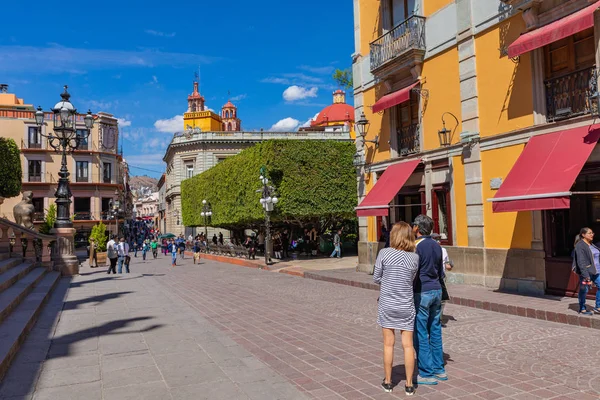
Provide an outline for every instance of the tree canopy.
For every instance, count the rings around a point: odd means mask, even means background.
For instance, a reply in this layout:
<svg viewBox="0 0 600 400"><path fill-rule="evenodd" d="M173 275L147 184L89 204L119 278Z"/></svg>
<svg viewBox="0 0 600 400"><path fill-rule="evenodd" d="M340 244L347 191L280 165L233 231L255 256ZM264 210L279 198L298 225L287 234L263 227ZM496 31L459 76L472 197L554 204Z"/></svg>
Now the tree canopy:
<svg viewBox="0 0 600 400"><path fill-rule="evenodd" d="M200 214L202 210L202 200L206 199L213 211L209 225L231 229L256 227L262 225L264 218L263 209L259 201L261 195L256 191L263 187L259 179L261 166L265 166L270 183L275 187L279 200L272 215L272 221L296 224L302 226L309 224L325 226L355 217L356 195L356 177L353 162L355 147L352 142L272 140L258 144L241 152L237 155L229 158L203 173L183 181L181 185L182 212L184 226L204 226L204 219Z"/></svg>
<svg viewBox="0 0 600 400"><path fill-rule="evenodd" d="M21 191L21 186L22 172L19 148L13 139L0 137L0 153L3 157L0 157L0 197L9 198L14 197L19 195Z"/></svg>
<svg viewBox="0 0 600 400"><path fill-rule="evenodd" d="M353 80L352 71L349 67L348 69L336 69L332 76L333 79L342 89L351 90L353 89Z"/></svg>

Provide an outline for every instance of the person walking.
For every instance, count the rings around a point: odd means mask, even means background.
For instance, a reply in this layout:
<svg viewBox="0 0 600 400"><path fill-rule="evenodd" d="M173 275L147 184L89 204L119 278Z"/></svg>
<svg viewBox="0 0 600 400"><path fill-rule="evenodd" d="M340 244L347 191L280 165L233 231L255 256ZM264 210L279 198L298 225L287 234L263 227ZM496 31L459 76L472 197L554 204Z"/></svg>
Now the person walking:
<svg viewBox="0 0 600 400"><path fill-rule="evenodd" d="M146 259L146 255L149 249L149 247L148 240L145 240L143 244L142 251L142 255L144 262Z"/></svg>
<svg viewBox="0 0 600 400"><path fill-rule="evenodd" d="M153 259L157 259L158 247L157 239L155 238L153 238L150 245L152 251L153 257Z"/></svg>
<svg viewBox="0 0 600 400"><path fill-rule="evenodd" d="M290 237L287 229L284 229L284 230L281 236L282 240L282 252L283 258L289 258Z"/></svg>
<svg viewBox="0 0 600 400"><path fill-rule="evenodd" d="M194 241L193 248L193 254L194 252L193 261L195 265L197 260L199 264L200 256L200 243L199 239L197 239Z"/></svg>
<svg viewBox="0 0 600 400"><path fill-rule="evenodd" d="M594 311L600 314L600 248L593 244L594 233L589 227L585 227L580 230L575 242L573 269L579 276L579 291L578 298L579 302L578 313L585 315L592 315L593 313L587 310L586 300L587 294L593 282L597 286Z"/></svg>
<svg viewBox="0 0 600 400"><path fill-rule="evenodd" d="M212 241L214 245L217 245L218 241L217 235L215 233L212 238Z"/></svg>
<svg viewBox="0 0 600 400"><path fill-rule="evenodd" d="M178 245L180 256L180 257L183 261L184 257L184 256L186 245L185 239L182 236L179 240Z"/></svg>
<svg viewBox="0 0 600 400"><path fill-rule="evenodd" d="M107 274L110 274L112 271L115 275L117 273L116 268L118 257L117 244L114 239L115 239L114 235L113 235L107 244L107 258L109 259L110 265Z"/></svg>
<svg viewBox="0 0 600 400"><path fill-rule="evenodd" d="M178 247L174 239L172 239L170 244L169 245L169 249L171 253L172 259L172 267L174 267L176 266L177 256L177 251Z"/></svg>
<svg viewBox="0 0 600 400"><path fill-rule="evenodd" d="M123 265L125 265L126 273L130 273L129 264L128 260L125 259L129 257L129 244L126 242L124 237L121 237L119 243L117 247L118 257L118 274L122 274Z"/></svg>
<svg viewBox="0 0 600 400"><path fill-rule="evenodd" d="M413 335L415 316L416 316L413 288L414 281L419 267L419 256L414 252L415 248L414 235L410 226L404 222L399 222L393 225L391 232L390 247L381 250L376 260L373 278L374 282L380 285L380 295L378 301L378 314L377 323L382 327L383 339L383 351L384 379L381 385L385 392L393 392L392 372L396 329L400 331L404 357L406 379L405 390L406 395L413 395L415 391L413 384L415 353L413 345Z"/></svg>
<svg viewBox="0 0 600 400"><path fill-rule="evenodd" d="M223 245L224 243L224 238L222 232L220 232L219 235L218 240L219 244Z"/></svg>
<svg viewBox="0 0 600 400"><path fill-rule="evenodd" d="M439 381L444 381L448 379L444 366L441 321L442 289L443 270L441 246L430 237L433 227L433 220L426 215L421 214L416 217L413 223L413 230L417 237L416 246L416 252L419 257L419 268L414 284L414 290L416 313L414 345L417 355L418 366L417 385L437 385Z"/></svg>
<svg viewBox="0 0 600 400"><path fill-rule="evenodd" d="M334 250L331 254L330 258L332 258L337 255L337 258L341 258L341 236L342 230L340 229L335 233L333 241L334 246Z"/></svg>

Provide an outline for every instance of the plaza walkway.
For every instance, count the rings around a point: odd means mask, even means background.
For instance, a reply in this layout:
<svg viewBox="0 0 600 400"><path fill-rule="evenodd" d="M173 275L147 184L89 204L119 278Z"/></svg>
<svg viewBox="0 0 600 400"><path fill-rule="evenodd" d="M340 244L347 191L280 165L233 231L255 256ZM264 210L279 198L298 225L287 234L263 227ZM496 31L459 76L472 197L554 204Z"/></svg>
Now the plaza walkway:
<svg viewBox="0 0 600 400"><path fill-rule="evenodd" d="M385 399L405 397L400 385L392 394L383 393L379 386L382 378L380 329L375 324L377 291L209 261L194 266L189 258L180 266L171 269L168 258L159 256L159 260L142 262L134 257L130 275L110 276L101 271L84 267L80 277L62 280L35 328L0 387L0 399ZM418 387L416 399L598 399L600 395L600 371L596 366L600 348L597 330L449 304L446 308L448 320L444 333L444 348L450 380L435 387ZM403 378L402 353L398 345L394 373L395 382Z"/></svg>

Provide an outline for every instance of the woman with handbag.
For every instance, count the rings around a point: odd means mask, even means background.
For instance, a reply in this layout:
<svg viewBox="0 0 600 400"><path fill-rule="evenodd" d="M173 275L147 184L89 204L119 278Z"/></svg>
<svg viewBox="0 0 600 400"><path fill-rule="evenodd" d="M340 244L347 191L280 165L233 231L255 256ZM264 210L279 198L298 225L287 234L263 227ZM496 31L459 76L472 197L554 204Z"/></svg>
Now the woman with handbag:
<svg viewBox="0 0 600 400"><path fill-rule="evenodd" d="M405 390L406 395L414 395L413 378L415 363L415 353L413 345L413 334L416 314L413 289L413 285L419 266L419 257L415 252L415 243L412 228L406 222L399 222L393 225L390 235L390 247L382 249L378 255L374 270L373 279L375 283L380 284L380 296L378 300L378 316L377 323L382 327L383 337L383 348L384 379L381 385L385 392L393 391L393 385L391 380L396 330L400 330L404 355L406 379Z"/></svg>
<svg viewBox="0 0 600 400"><path fill-rule="evenodd" d="M574 262L573 264L574 270L579 276L579 313L585 315L593 315L593 312L587 310L586 301L586 295L594 282L597 288L594 311L600 314L600 248L593 244L594 233L590 228L585 227L581 229L575 241L574 256Z"/></svg>

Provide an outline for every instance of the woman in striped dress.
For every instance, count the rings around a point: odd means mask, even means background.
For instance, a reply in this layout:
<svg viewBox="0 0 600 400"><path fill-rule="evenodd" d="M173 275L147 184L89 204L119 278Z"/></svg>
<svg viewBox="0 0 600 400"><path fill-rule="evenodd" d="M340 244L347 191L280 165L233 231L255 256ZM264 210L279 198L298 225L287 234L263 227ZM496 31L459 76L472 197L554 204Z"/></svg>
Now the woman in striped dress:
<svg viewBox="0 0 600 400"><path fill-rule="evenodd" d="M390 247L382 249L378 255L375 266L373 279L375 283L380 284L380 296L378 302L378 324L382 327L383 335L384 353L383 360L385 377L382 386L385 392L391 392L393 387L391 380L395 339L395 330L400 330L405 362L406 380L405 391L408 396L414 394L413 379L415 356L413 345L413 335L415 315L415 308L413 290L413 282L417 273L419 264L419 256L414 252L415 248L414 236L410 225L404 222L394 224L390 233Z"/></svg>

